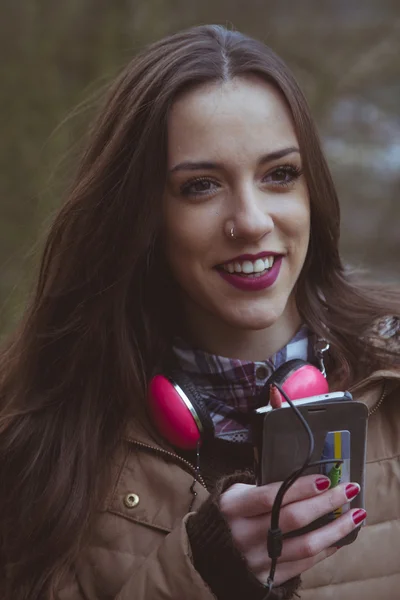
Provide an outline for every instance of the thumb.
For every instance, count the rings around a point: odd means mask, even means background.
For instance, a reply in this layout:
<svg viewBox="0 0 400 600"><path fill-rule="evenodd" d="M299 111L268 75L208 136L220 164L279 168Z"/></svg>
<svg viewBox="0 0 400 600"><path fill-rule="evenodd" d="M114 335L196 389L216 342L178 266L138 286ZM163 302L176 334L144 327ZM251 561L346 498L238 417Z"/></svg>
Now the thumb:
<svg viewBox="0 0 400 600"><path fill-rule="evenodd" d="M269 400L270 398L270 405L274 408L280 408L282 405L282 396L278 389L272 384L270 387Z"/></svg>

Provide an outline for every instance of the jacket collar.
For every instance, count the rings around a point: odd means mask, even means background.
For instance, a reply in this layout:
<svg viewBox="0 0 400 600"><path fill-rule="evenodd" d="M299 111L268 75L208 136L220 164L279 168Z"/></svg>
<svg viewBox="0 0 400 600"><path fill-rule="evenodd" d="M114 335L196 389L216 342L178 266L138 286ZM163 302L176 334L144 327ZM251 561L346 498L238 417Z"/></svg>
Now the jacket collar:
<svg viewBox="0 0 400 600"><path fill-rule="evenodd" d="M171 448L154 430L150 423L147 427L143 424L138 422L134 419L130 419L127 424L123 438L124 441L146 446L175 454L175 453Z"/></svg>
<svg viewBox="0 0 400 600"><path fill-rule="evenodd" d="M400 386L400 370L392 368L393 369L384 369L378 370L354 385L350 387L349 391L352 393L354 400L363 401L367 406L370 413L376 408L383 399L383 397L388 395L393 392L396 388Z"/></svg>

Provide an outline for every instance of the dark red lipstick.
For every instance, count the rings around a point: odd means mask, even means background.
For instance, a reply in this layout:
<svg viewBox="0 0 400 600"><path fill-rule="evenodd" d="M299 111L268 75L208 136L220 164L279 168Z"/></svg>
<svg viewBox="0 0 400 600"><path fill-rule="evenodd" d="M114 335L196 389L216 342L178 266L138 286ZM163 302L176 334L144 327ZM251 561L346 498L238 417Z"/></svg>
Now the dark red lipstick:
<svg viewBox="0 0 400 600"><path fill-rule="evenodd" d="M227 282L238 289L251 292L260 291L270 287L275 283L279 275L283 257L282 255L274 254L275 258L273 265L270 269L266 270L264 274L259 276L249 275L243 275L236 273L230 273L221 267L217 269L218 274ZM258 255L257 258L262 258L265 256L271 256L273 253L263 253L263 256ZM251 260L248 258L240 258L240 260ZM250 255L241 255L245 257ZM238 261L239 257L234 260ZM256 261L256 258L251 259ZM235 262L233 260L228 262Z"/></svg>

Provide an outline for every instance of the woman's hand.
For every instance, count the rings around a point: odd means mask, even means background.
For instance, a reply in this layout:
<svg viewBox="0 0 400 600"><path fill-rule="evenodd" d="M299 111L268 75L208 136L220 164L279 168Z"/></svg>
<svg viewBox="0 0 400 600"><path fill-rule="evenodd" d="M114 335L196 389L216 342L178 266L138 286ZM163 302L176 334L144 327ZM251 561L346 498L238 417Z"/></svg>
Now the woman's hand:
<svg viewBox="0 0 400 600"><path fill-rule="evenodd" d="M257 486L242 484L235 484L222 494L220 500L220 509L230 527L235 544L244 556L251 571L264 585L267 581L271 564L267 549L267 535L270 525L272 505L281 483L275 483L263 486ZM332 489L328 489L330 481L327 477L316 475L300 477L284 496L278 525L284 534L307 526L316 519L329 513L352 500L359 492L359 484L341 484ZM329 524L311 532L284 541L281 556L278 561L275 575L274 584L279 585L305 571L336 552L335 543L355 529L366 516L365 511L355 509L347 512Z"/></svg>

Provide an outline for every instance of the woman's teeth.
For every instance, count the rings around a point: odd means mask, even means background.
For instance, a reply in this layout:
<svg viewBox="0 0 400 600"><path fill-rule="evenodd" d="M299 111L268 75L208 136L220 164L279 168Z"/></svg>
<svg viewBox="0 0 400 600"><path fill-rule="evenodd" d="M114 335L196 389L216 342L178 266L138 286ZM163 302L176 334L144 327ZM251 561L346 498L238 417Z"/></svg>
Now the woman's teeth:
<svg viewBox="0 0 400 600"><path fill-rule="evenodd" d="M246 260L241 262L234 262L226 263L222 265L222 269L230 273L235 273L245 275L250 275L259 276L263 274L267 270L271 268L274 262L274 256L271 256L253 261Z"/></svg>

